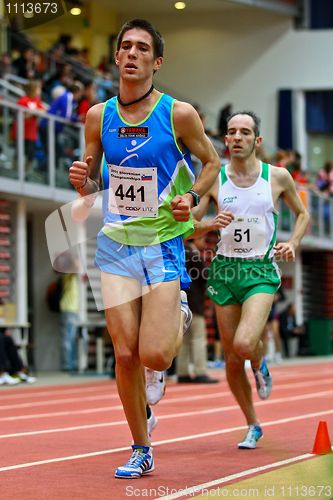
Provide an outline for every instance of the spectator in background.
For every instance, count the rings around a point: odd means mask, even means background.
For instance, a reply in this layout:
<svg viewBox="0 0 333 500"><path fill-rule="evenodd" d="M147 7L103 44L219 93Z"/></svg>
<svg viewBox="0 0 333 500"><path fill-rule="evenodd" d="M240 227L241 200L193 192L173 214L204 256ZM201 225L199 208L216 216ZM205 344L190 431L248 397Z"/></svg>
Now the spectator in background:
<svg viewBox="0 0 333 500"><path fill-rule="evenodd" d="M184 336L183 343L176 359L177 367L178 383L216 383L220 380L210 377L207 373L207 335L204 314L204 302L206 281L205 274L205 268L200 254L205 248L205 236L203 235L188 241L185 245L187 270L192 280L191 286L187 293L189 306L193 314L193 319L188 335ZM193 366L194 377L191 376L191 363Z"/></svg>
<svg viewBox="0 0 333 500"><path fill-rule="evenodd" d="M76 122L78 121L78 104L83 94L84 88L82 83L76 80L71 87L62 94L54 101L52 103L48 111L48 113ZM63 124L59 122L56 122L55 127L55 131L58 132L62 131L63 127Z"/></svg>
<svg viewBox="0 0 333 500"><path fill-rule="evenodd" d="M4 78L9 74L15 74L16 70L13 65L11 55L8 53L2 53L0 56L0 78Z"/></svg>
<svg viewBox="0 0 333 500"><path fill-rule="evenodd" d="M70 90L66 90L57 98L52 103L47 113L76 122L78 121L78 103L83 93L84 88L81 82L77 81L71 86ZM55 125L56 139L56 155L58 159L64 155L64 147L60 139L59 134L64 130L64 123L56 121ZM40 134L44 149L46 158L48 157L48 118L42 118L40 125ZM72 131L68 126L67 130L69 141L67 140L71 145L76 140L76 136L72 139Z"/></svg>
<svg viewBox="0 0 333 500"><path fill-rule="evenodd" d="M61 289L60 310L61 353L61 363L63 371L74 372L77 368L77 334L78 330L77 323L79 316L79 290L78 263L77 258L70 254L63 254L58 257L57 266L65 273L61 278L62 285Z"/></svg>
<svg viewBox="0 0 333 500"><path fill-rule="evenodd" d="M34 79L38 77L37 72L35 55L35 51L32 47L28 47L23 50L21 54L13 63L13 65L16 71L18 76L25 79Z"/></svg>
<svg viewBox="0 0 333 500"><path fill-rule="evenodd" d="M291 175L297 185L306 185L309 183L309 179L307 173L307 172L302 169L301 156L297 151L294 151L290 162L287 166L288 170L290 171Z"/></svg>
<svg viewBox="0 0 333 500"><path fill-rule="evenodd" d="M28 375L27 371L21 358L18 353L17 348L11 336L7 332L5 328L0 328L0 385L15 385L21 382L34 383L37 378Z"/></svg>
<svg viewBox="0 0 333 500"><path fill-rule="evenodd" d="M47 101L50 102L52 98L52 94L54 89L59 86L65 87L65 89L70 89L73 84L73 69L71 64L65 63L58 67L57 71L51 75L45 83L44 87L44 91Z"/></svg>
<svg viewBox="0 0 333 500"><path fill-rule="evenodd" d="M81 63L82 64L89 67L90 66L89 55L89 48L87 47L83 47L79 52L79 59Z"/></svg>
<svg viewBox="0 0 333 500"><path fill-rule="evenodd" d="M274 361L279 364L282 360L281 345L281 341L279 323L279 317L277 309L277 303L285 301L285 295L281 287L274 296L273 302L269 316L266 325L263 338L265 353L267 361ZM269 332L273 335L274 349L274 359L270 359L268 355L268 348Z"/></svg>
<svg viewBox="0 0 333 500"><path fill-rule="evenodd" d="M104 74L105 73L109 72L110 70L111 63L108 56L104 55L101 58L99 64L98 62L97 70Z"/></svg>
<svg viewBox="0 0 333 500"><path fill-rule="evenodd" d="M19 383L19 379L12 377L8 372L8 362L5 344L5 330L4 328L0 328L0 385L5 385L3 384L11 385L15 385Z"/></svg>
<svg viewBox="0 0 333 500"><path fill-rule="evenodd" d="M78 113L79 119L83 124L85 121L87 113L91 106L92 106L97 103L96 88L96 84L92 81L88 81L84 86L83 96L82 97L79 102L78 107Z"/></svg>
<svg viewBox="0 0 333 500"><path fill-rule="evenodd" d="M327 161L324 165L322 169L320 169L317 176L317 180L316 184L318 188L321 192L326 194L330 196L333 196L333 162L331 161Z"/></svg>
<svg viewBox="0 0 333 500"><path fill-rule="evenodd" d="M31 173L33 166L33 162L35 158L36 149L36 145L38 138L38 116L33 114L24 113L24 147L26 162L25 170L27 174ZM26 108L32 111L45 111L45 108L42 102L41 97L42 86L40 81L36 80L30 80L26 86L26 95L20 97L17 104ZM15 121L13 125L12 134L12 139L16 141L17 137L17 121Z"/></svg>
<svg viewBox="0 0 333 500"><path fill-rule="evenodd" d="M218 133L219 136L222 141L224 141L224 136L226 135L227 131L227 120L230 115L231 115L232 111L232 104L228 103L220 110L217 127Z"/></svg>
<svg viewBox="0 0 333 500"><path fill-rule="evenodd" d="M56 44L49 50L45 54L46 61L47 65L47 75L45 75L45 80L47 81L60 71L64 64L63 62L64 54L64 50L62 45Z"/></svg>
<svg viewBox="0 0 333 500"><path fill-rule="evenodd" d="M296 321L295 308L294 303L289 303L284 311L280 314L280 333L284 348L284 352L286 357L290 357L289 344L289 339L296 338L305 333L304 326L298 326Z"/></svg>
<svg viewBox="0 0 333 500"><path fill-rule="evenodd" d="M72 35L70 34L61 34L59 37L58 42L57 40L56 45L60 45L62 47L63 51L63 53L68 55L71 51Z"/></svg>

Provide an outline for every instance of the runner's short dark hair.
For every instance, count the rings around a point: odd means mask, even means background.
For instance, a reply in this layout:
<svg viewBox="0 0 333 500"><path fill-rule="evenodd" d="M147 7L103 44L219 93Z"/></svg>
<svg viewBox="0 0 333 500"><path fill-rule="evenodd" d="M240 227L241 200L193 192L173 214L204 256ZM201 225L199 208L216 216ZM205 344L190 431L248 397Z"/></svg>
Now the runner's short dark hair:
<svg viewBox="0 0 333 500"><path fill-rule="evenodd" d="M255 135L257 138L260 134L260 127L261 121L259 117L252 111L248 111L246 110L244 111L239 111L235 112L228 116L227 121L227 126L232 118L238 115L247 115L251 117L254 123L254 127L253 128Z"/></svg>
<svg viewBox="0 0 333 500"><path fill-rule="evenodd" d="M118 35L117 40L117 51L119 51L122 41L124 34L128 31L135 28L144 30L148 32L152 37L153 41L154 55L155 59L159 57L163 57L164 47L164 40L161 34L149 21L142 19L137 18L126 22L122 27Z"/></svg>

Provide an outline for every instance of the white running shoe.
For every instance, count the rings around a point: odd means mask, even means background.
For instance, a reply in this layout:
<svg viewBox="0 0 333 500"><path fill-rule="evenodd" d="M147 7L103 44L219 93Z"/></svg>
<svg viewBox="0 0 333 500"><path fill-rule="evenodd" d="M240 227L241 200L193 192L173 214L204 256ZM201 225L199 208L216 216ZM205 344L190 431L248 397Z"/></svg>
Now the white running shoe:
<svg viewBox="0 0 333 500"><path fill-rule="evenodd" d="M25 382L30 384L35 383L37 379L35 377L31 376L24 372L19 372L18 374L20 381Z"/></svg>
<svg viewBox="0 0 333 500"><path fill-rule="evenodd" d="M147 402L149 406L155 405L161 400L164 395L165 391L165 376L163 371L156 371L146 368L145 367L146 385L146 392Z"/></svg>
<svg viewBox="0 0 333 500"><path fill-rule="evenodd" d="M20 383L20 380L9 375L9 373L5 372L0 375L0 385L5 385L3 384L12 385L16 385Z"/></svg>
<svg viewBox="0 0 333 500"><path fill-rule="evenodd" d="M265 358L263 358L259 369L253 371L255 379L257 392L259 396L262 400L268 399L272 391L272 377L269 371L266 363Z"/></svg>
<svg viewBox="0 0 333 500"><path fill-rule="evenodd" d="M154 469L154 462L152 452L152 448L147 446L132 445L132 454L128 462L123 466L117 468L115 472L115 477L120 478L129 479L138 478L153 471Z"/></svg>
<svg viewBox="0 0 333 500"><path fill-rule="evenodd" d="M149 418L147 420L147 429L149 437L151 437L152 432L156 427L158 423L158 420L153 411L152 408L150 408L151 414Z"/></svg>
<svg viewBox="0 0 333 500"><path fill-rule="evenodd" d="M248 428L247 432L242 442L238 443L238 448L241 449L255 449L257 441L262 438L263 434L262 428L258 425L250 425Z"/></svg>
<svg viewBox="0 0 333 500"><path fill-rule="evenodd" d="M181 289L180 293L181 301L181 310L184 314L183 335L185 335L188 331L191 325L193 316L188 304L187 295L185 291Z"/></svg>

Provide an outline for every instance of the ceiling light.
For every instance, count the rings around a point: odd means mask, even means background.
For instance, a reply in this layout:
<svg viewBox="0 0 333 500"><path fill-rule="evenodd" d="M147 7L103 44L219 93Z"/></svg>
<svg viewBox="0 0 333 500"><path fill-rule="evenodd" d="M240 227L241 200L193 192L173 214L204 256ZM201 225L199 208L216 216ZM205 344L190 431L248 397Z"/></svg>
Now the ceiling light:
<svg viewBox="0 0 333 500"><path fill-rule="evenodd" d="M185 2L177 1L174 5L174 7L178 10L182 10L186 8L186 4Z"/></svg>
<svg viewBox="0 0 333 500"><path fill-rule="evenodd" d="M73 7L70 11L70 12L73 16L77 16L81 14L81 9L78 7Z"/></svg>

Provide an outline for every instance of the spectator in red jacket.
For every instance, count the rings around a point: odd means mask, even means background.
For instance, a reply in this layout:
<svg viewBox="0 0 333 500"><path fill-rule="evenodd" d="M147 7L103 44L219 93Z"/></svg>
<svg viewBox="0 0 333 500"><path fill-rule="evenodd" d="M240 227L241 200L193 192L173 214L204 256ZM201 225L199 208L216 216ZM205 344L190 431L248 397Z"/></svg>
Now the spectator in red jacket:
<svg viewBox="0 0 333 500"><path fill-rule="evenodd" d="M90 81L85 84L82 98L79 102L78 107L78 113L79 119L83 124L85 121L87 113L91 106L92 106L97 103L96 88L96 84L92 81Z"/></svg>
<svg viewBox="0 0 333 500"><path fill-rule="evenodd" d="M32 170L33 161L35 157L36 143L38 139L38 116L34 114L24 113L24 140L25 146L26 168L27 173ZM41 111L46 111L41 99L41 82L36 80L30 80L26 86L26 95L20 97L17 104L26 108L32 111L41 110ZM13 125L12 136L13 141L17 139L17 121L16 120Z"/></svg>

